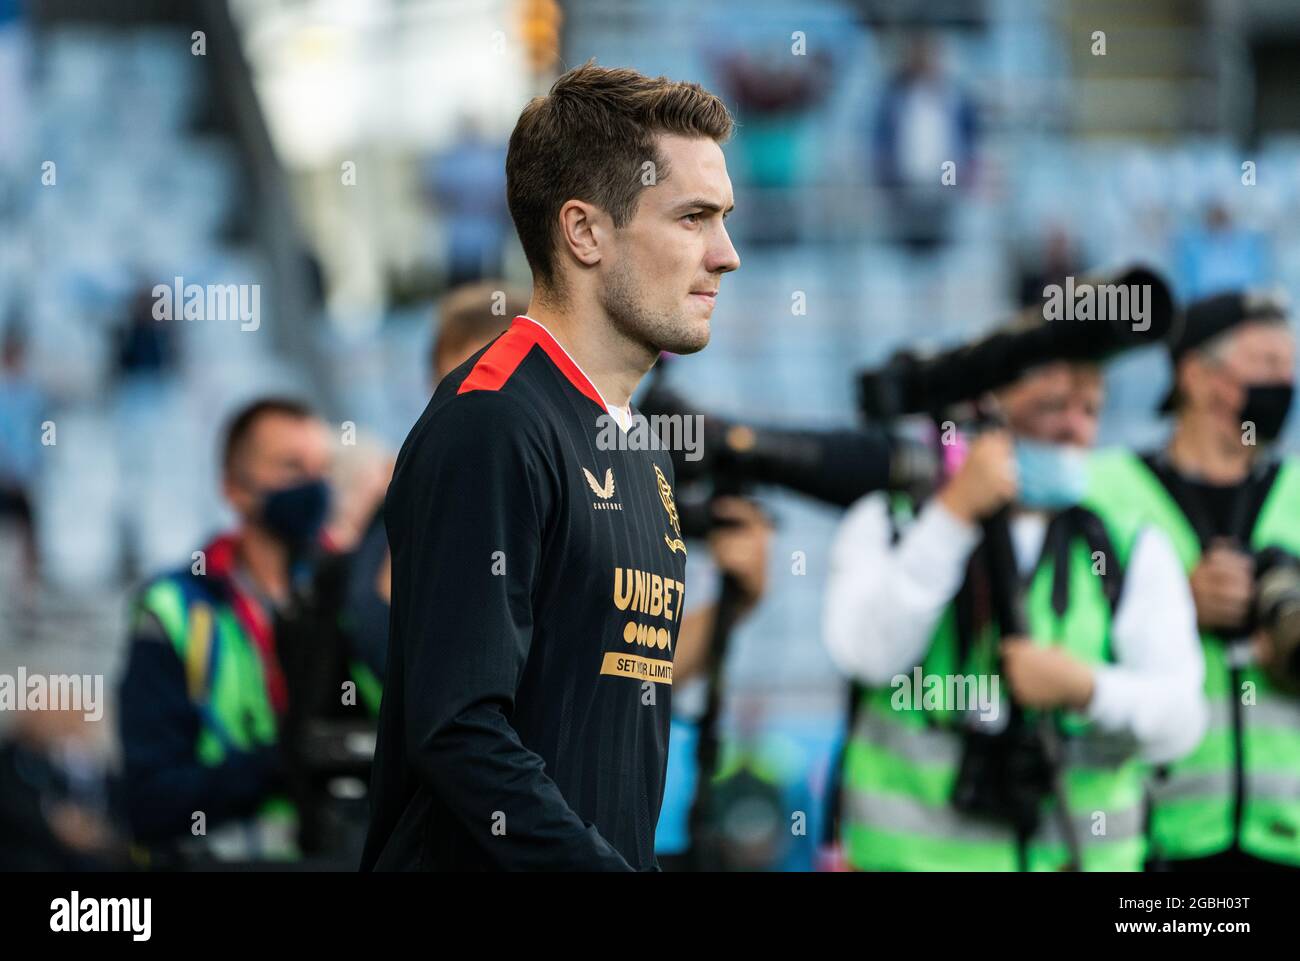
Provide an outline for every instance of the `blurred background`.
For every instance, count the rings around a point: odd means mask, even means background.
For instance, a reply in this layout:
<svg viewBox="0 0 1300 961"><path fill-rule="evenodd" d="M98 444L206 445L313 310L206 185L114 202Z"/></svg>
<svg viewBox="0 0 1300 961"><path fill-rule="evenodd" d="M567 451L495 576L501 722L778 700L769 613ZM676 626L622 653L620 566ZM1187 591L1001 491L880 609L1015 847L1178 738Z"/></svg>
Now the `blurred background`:
<svg viewBox="0 0 1300 961"><path fill-rule="evenodd" d="M724 282L708 350L669 364L670 385L704 409L780 425L831 426L855 424L854 374L900 348L949 346L991 328L1063 275L1142 260L1168 277L1179 301L1241 285L1278 285L1300 296L1300 8L1283 0L842 0L620 0L114 0L0 0L0 626L0 669L103 674L111 692L125 653L128 596L147 576L178 564L231 521L217 484L219 432L231 411L266 392L307 397L335 427L352 422L377 450L395 451L429 398L427 359L442 293L483 276L528 285L528 272L504 203L504 144L522 106L564 69L589 59L702 83L726 99L740 126L725 150L738 204L729 225L744 266ZM809 831L761 851L755 866L810 868L843 706L843 685L822 645L819 622L828 548L838 511L774 490L761 496L776 521L766 599L731 641L722 728L809 819ZM61 782L90 811L112 807L95 773L114 770L112 701L102 722L33 733L0 711L0 739L56 745ZM1147 445L1162 435L1154 410L1169 381L1164 355L1144 350L1111 365L1103 442ZM179 277L189 284L260 284L261 322L153 320L151 289ZM674 734L668 809L689 803L689 725ZM706 601L714 585L704 551L693 553L687 602ZM699 706L689 687L674 696L683 719ZM62 825L74 848L94 828ZM955 184L940 186L936 171L951 159Z"/></svg>

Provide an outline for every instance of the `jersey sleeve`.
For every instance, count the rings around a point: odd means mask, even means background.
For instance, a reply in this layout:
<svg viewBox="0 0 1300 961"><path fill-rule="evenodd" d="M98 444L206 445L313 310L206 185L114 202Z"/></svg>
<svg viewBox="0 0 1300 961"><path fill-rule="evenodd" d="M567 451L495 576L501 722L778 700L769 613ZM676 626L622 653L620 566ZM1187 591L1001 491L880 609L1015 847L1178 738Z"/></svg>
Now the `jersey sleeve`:
<svg viewBox="0 0 1300 961"><path fill-rule="evenodd" d="M628 863L595 829L572 810L537 754L524 745L510 722L516 690L534 642L533 605L548 531L560 502L557 478L540 419L518 401L497 391L474 391L453 400L432 416L411 447L389 531L393 546L394 631L400 631L404 662L405 744L416 773L493 863L505 869L630 870Z"/></svg>

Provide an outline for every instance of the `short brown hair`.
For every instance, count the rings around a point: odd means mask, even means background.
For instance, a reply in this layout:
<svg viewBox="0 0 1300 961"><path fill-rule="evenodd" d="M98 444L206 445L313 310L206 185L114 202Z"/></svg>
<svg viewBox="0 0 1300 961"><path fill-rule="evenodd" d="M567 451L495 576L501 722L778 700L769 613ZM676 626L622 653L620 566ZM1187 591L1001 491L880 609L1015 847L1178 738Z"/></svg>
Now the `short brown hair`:
<svg viewBox="0 0 1300 961"><path fill-rule="evenodd" d="M659 135L672 134L726 141L733 129L733 119L721 100L696 83L672 81L664 77L650 78L632 69L601 67L590 61L559 76L546 96L534 98L522 111L510 138L506 162L508 205L536 283L556 292L558 286L554 242L558 213L565 202L576 198L596 205L609 214L618 229L634 215L642 186L642 167L647 160L654 164L656 183L670 175L655 142Z"/></svg>
<svg viewBox="0 0 1300 961"><path fill-rule="evenodd" d="M285 397L265 397L254 401L239 410L229 421L225 431L222 452L222 463L224 471L229 474L238 458L242 456L256 423L265 416L278 415L297 420L308 419L316 416L310 406L296 399Z"/></svg>
<svg viewBox="0 0 1300 961"><path fill-rule="evenodd" d="M500 280L484 280L458 286L447 292L439 303L437 329L430 353L430 370L436 373L442 357L462 350L466 345L487 342L508 328L514 318L527 312L528 298L526 291Z"/></svg>

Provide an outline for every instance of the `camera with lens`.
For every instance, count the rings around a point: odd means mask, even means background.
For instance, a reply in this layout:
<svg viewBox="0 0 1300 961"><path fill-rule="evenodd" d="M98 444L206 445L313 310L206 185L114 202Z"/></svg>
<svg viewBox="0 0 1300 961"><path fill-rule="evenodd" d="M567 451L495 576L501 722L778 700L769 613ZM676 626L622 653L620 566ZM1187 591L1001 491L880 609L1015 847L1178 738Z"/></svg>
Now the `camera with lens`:
<svg viewBox="0 0 1300 961"><path fill-rule="evenodd" d="M1256 556L1256 593L1251 615L1253 626L1267 633L1272 649L1266 668L1271 678L1281 689L1300 695L1300 559L1280 548L1270 546Z"/></svg>
<svg viewBox="0 0 1300 961"><path fill-rule="evenodd" d="M952 796L953 807L970 816L1010 825L1022 836L1032 835L1037 828L1043 799L1052 793L1052 767L1040 737L1030 725L1021 723L1009 725L1005 731L995 734L969 729L964 732L962 757Z"/></svg>
<svg viewBox="0 0 1300 961"><path fill-rule="evenodd" d="M313 555L300 566L291 602L276 613L275 637L288 691L289 710L282 721L281 742L287 792L295 804L298 817L298 843L303 855L329 867L357 863L368 820L368 786L378 724L355 695L352 666L355 648L346 608L347 587L354 560L352 555Z"/></svg>

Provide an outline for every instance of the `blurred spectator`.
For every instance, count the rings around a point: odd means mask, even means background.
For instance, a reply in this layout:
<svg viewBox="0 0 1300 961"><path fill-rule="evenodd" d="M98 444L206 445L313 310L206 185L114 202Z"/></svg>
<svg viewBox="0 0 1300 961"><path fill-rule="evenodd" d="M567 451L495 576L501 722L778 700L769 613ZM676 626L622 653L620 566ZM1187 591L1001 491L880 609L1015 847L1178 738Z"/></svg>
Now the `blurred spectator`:
<svg viewBox="0 0 1300 961"><path fill-rule="evenodd" d="M831 63L826 51L818 50L807 56L774 59L743 51L727 56L721 63L722 80L728 99L745 119L744 134L736 146L746 155L748 179L753 187L785 187L797 185L806 168L801 151L802 122L830 89Z"/></svg>
<svg viewBox="0 0 1300 961"><path fill-rule="evenodd" d="M430 394L434 391L442 378L466 361L507 328L515 317L527 313L529 300L527 292L502 280L484 280L477 283L464 285L449 291L439 305L437 329L430 352Z"/></svg>
<svg viewBox="0 0 1300 961"><path fill-rule="evenodd" d="M1190 301L1235 289L1264 286L1271 282L1271 253L1267 238L1262 234L1236 225L1226 205L1217 200L1206 205L1201 223L1186 229L1175 240L1174 251L1176 280L1181 298Z"/></svg>
<svg viewBox="0 0 1300 961"><path fill-rule="evenodd" d="M289 685L281 660L281 619L292 612L293 578L314 552L328 508L329 440L326 425L302 404L287 399L263 399L238 412L228 428L222 458L224 497L239 519L239 527L207 544L191 564L156 578L143 587L134 606L128 664L119 691L128 816L136 838L162 858L244 860L288 858L297 855L294 805L281 793L286 783L281 737L289 706Z"/></svg>
<svg viewBox="0 0 1300 961"><path fill-rule="evenodd" d="M458 140L434 161L430 175L431 192L446 223L448 267L448 287L499 274L507 231L505 200L504 145L489 141L472 119L463 118Z"/></svg>
<svg viewBox="0 0 1300 961"><path fill-rule="evenodd" d="M102 753L91 742L91 725L79 711L29 711L18 714L11 736L0 740L0 871L79 871L120 869L126 865L126 850Z"/></svg>
<svg viewBox="0 0 1300 961"><path fill-rule="evenodd" d="M749 234L751 241L786 244L797 239L801 198L793 191L807 175L810 166L807 155L813 110L831 89L832 73L831 57L822 49L805 56L773 58L742 50L723 57L720 64L720 83L743 124L743 136L737 138L734 148L744 160L741 169L749 187L758 189L749 202L758 204Z"/></svg>
<svg viewBox="0 0 1300 961"><path fill-rule="evenodd" d="M1072 276L1078 278L1081 265L1072 239L1068 231L1063 225L1055 224L1048 228L1041 246L1041 254L1021 260L1018 299L1019 306L1024 307L1043 303L1045 299L1044 288L1053 285L1064 286L1067 277Z"/></svg>
<svg viewBox="0 0 1300 961"><path fill-rule="evenodd" d="M27 75L29 67L27 30L19 0L0 0L0 116L6 119L0 126L0 171L17 170L29 140L27 103L31 100Z"/></svg>
<svg viewBox="0 0 1300 961"><path fill-rule="evenodd" d="M381 509L395 463L394 454L368 432L358 431L351 441L336 446L330 484L334 494L332 511L326 529L331 546L338 552L352 551L359 545L375 512Z"/></svg>
<svg viewBox="0 0 1300 961"><path fill-rule="evenodd" d="M155 300L150 287L141 287L129 302L125 323L119 331L117 354L118 371L123 380L138 378L150 380L165 374L173 365L175 360L174 325L157 319L153 316Z"/></svg>
<svg viewBox="0 0 1300 961"><path fill-rule="evenodd" d="M0 535L8 525L15 527L22 545L23 577L29 583L34 581L38 563L31 496L40 466L42 420L47 405L44 394L26 370L24 337L16 323L7 328L0 346Z"/></svg>
<svg viewBox="0 0 1300 961"><path fill-rule="evenodd" d="M877 106L873 139L876 179L889 195L894 239L922 253L948 240L954 192L970 185L974 180L978 130L975 103L960 85L945 74L937 39L923 33L912 40L902 67L886 86ZM944 185L942 178L946 162L954 162L955 187Z"/></svg>

